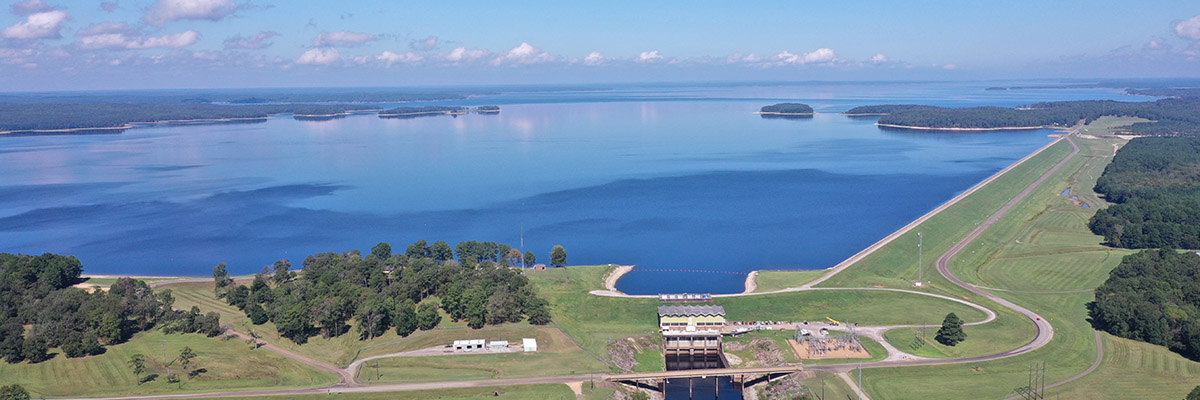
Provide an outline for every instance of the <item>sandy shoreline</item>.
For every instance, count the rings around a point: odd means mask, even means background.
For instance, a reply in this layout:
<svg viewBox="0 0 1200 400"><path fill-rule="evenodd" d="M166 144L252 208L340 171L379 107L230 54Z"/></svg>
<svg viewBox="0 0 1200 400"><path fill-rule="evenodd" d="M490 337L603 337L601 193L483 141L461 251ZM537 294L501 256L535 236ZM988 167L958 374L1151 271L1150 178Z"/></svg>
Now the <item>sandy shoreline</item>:
<svg viewBox="0 0 1200 400"><path fill-rule="evenodd" d="M1013 127L981 128L962 128L940 127L929 127L911 126L879 123L874 124L881 127L918 130L947 131L992 131L1017 130L1055 129L1054 128L1045 126Z"/></svg>

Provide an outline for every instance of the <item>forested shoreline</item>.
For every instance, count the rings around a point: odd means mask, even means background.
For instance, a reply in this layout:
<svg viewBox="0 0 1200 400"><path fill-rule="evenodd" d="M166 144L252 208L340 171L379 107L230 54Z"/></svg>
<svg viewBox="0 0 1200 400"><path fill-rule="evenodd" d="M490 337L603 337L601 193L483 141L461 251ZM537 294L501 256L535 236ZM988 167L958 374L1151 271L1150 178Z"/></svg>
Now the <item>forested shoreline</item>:
<svg viewBox="0 0 1200 400"><path fill-rule="evenodd" d="M1200 137L1179 138L1149 137L1134 139L1121 148L1098 180L1094 189L1113 205L1097 212L1090 220L1089 226L1094 233L1104 236L1107 243L1113 246L1128 248L1159 248L1163 247L1200 249Z"/></svg>
<svg viewBox="0 0 1200 400"><path fill-rule="evenodd" d="M1129 128L1131 133L1143 135L1186 136L1200 135L1200 97L1166 99L1150 102L1127 102L1086 100L1036 103L1027 107L1010 108L986 106L982 107L955 108L915 105L881 105L857 107L844 112L848 115L880 115L879 125L939 129L984 129L1050 127L1068 127L1080 122L1090 122L1102 116L1124 116L1145 118L1154 121L1134 123Z"/></svg>
<svg viewBox="0 0 1200 400"><path fill-rule="evenodd" d="M292 114L300 116L329 116L345 114L354 111L380 109L372 106L343 104L329 105L305 104L281 104L225 106L209 104L136 104L95 103L87 104L0 104L0 131L26 132L83 129L119 128L132 123L149 123L204 120L244 120L265 119L278 114Z"/></svg>
<svg viewBox="0 0 1200 400"><path fill-rule="evenodd" d="M798 115L813 114L814 112L813 108L807 104L797 103L779 103L761 107L759 113L766 114L783 114Z"/></svg>
<svg viewBox="0 0 1200 400"><path fill-rule="evenodd" d="M439 307L453 319L466 321L469 327L479 328L485 325L527 321L532 324L543 325L550 322L549 303L535 294L527 278L518 270L508 266L536 260L534 256L494 242L460 242L453 248L443 240L430 244L422 240L409 245L403 254L393 254L390 244L380 242L366 256L356 250L339 253L321 253L305 257L300 274L293 272L289 260L280 260L256 275L249 285L236 284L229 276L223 263L214 268L215 292L225 301L245 312L254 324L273 322L282 336L302 345L312 336L334 337L349 333L353 321L360 339L377 337L394 328L400 336L407 336L415 331L432 329L440 323ZM557 246L551 262L559 261Z"/></svg>
<svg viewBox="0 0 1200 400"><path fill-rule="evenodd" d="M188 313L171 309L174 302L170 289L155 293L145 282L121 277L106 291L89 291L71 286L79 281L83 267L76 257L48 254L37 256L0 253L0 356L8 363L27 361L37 363L55 356L50 350L58 347L66 357L72 358L103 354L106 346L124 342L137 333L158 327L167 333L199 333L212 337L223 333L217 313L201 314L194 306Z"/></svg>

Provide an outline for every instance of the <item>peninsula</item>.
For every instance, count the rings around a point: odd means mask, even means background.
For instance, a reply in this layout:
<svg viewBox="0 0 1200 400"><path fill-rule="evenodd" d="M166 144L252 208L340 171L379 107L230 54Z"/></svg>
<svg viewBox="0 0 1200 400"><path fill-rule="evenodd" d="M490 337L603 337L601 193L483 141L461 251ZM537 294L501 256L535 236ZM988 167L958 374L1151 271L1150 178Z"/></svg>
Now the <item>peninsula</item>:
<svg viewBox="0 0 1200 400"><path fill-rule="evenodd" d="M340 104L317 105L311 104L286 104L225 106L209 104L147 104L125 103L94 103L90 104L0 104L0 135L47 134L65 134L95 132L118 132L138 125L163 124L248 122L263 121L273 116L290 114L299 119L329 118L347 115L359 111L370 111L380 109L372 106Z"/></svg>
<svg viewBox="0 0 1200 400"><path fill-rule="evenodd" d="M400 107L384 110L379 113L379 118L399 118L420 116L429 115L463 115L467 113L468 108L459 106L426 106L422 107Z"/></svg>
<svg viewBox="0 0 1200 400"><path fill-rule="evenodd" d="M881 127L920 130L949 131L975 131L1020 130L1049 128L1064 129L1081 121L1087 123L1104 116L1126 116L1144 118L1151 122L1138 122L1130 124L1129 131L1136 135L1152 135L1185 136L1200 134L1200 97L1186 97L1157 100L1153 102L1078 101L1045 102L1017 108L991 107L948 108L924 105L879 105L853 108L842 114L850 116L881 116L877 124Z"/></svg>

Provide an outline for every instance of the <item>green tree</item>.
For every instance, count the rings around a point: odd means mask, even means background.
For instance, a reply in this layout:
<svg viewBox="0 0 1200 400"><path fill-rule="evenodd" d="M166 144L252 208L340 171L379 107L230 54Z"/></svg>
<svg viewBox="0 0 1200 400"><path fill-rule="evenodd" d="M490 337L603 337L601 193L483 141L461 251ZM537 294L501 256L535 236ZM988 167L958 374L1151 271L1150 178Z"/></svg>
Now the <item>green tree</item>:
<svg viewBox="0 0 1200 400"><path fill-rule="evenodd" d="M380 260L386 260L391 257L392 249L388 243L384 242L380 242L380 243L373 247L370 253Z"/></svg>
<svg viewBox="0 0 1200 400"><path fill-rule="evenodd" d="M197 356L195 352L189 347L185 346L182 350L178 357L178 359L186 374L190 378L190 366L193 359Z"/></svg>
<svg viewBox="0 0 1200 400"><path fill-rule="evenodd" d="M31 397L27 390L21 386L16 384L12 384L0 387L0 400L29 400Z"/></svg>
<svg viewBox="0 0 1200 400"><path fill-rule="evenodd" d="M398 304L394 313L394 324L398 334L402 337L406 337L416 330L418 326L418 318L415 303L410 299L406 299Z"/></svg>
<svg viewBox="0 0 1200 400"><path fill-rule="evenodd" d="M439 263L449 260L453 258L453 251L450 245L444 241L436 241L431 248L432 257Z"/></svg>
<svg viewBox="0 0 1200 400"><path fill-rule="evenodd" d="M549 262L555 267L560 267L564 266L567 262L567 255L563 246L559 245L555 245L552 250L550 257L551 261Z"/></svg>
<svg viewBox="0 0 1200 400"><path fill-rule="evenodd" d="M142 374L146 371L146 367L145 358L142 354L133 354L127 362L130 367L136 378L136 383L139 387L143 383L141 377Z"/></svg>
<svg viewBox="0 0 1200 400"><path fill-rule="evenodd" d="M233 281L230 277L225 263L219 263L213 270L213 274L215 285L214 292L220 297L224 296L225 288L230 285Z"/></svg>
<svg viewBox="0 0 1200 400"><path fill-rule="evenodd" d="M515 263L512 257L510 257L513 250L510 245L500 244L498 248L497 254L499 258L499 263L504 266L508 266L512 263ZM519 250L518 253L519 256Z"/></svg>
<svg viewBox="0 0 1200 400"><path fill-rule="evenodd" d="M547 300L536 298L529 302L524 311L528 317L529 323L535 325L545 325L551 322L551 316Z"/></svg>
<svg viewBox="0 0 1200 400"><path fill-rule="evenodd" d="M436 304L426 302L420 305L417 309L417 327L421 330L429 330L434 328L440 323L441 317L437 312L437 308Z"/></svg>
<svg viewBox="0 0 1200 400"><path fill-rule="evenodd" d="M277 285L281 285L291 280L293 276L292 272L290 272L291 265L288 259L282 259L273 263L273 270L272 281Z"/></svg>
<svg viewBox="0 0 1200 400"><path fill-rule="evenodd" d="M407 247L405 255L409 258L428 258L432 256L430 247L428 245L426 240L420 240L415 242Z"/></svg>
<svg viewBox="0 0 1200 400"><path fill-rule="evenodd" d="M536 258L533 252L527 250L524 255L524 265L528 267L531 267L536 264Z"/></svg>
<svg viewBox="0 0 1200 400"><path fill-rule="evenodd" d="M945 318L940 329L937 332L935 339L942 344L949 346L954 346L965 340L967 336L963 329L963 325L962 321L955 313L951 312Z"/></svg>
<svg viewBox="0 0 1200 400"><path fill-rule="evenodd" d="M24 341L23 354L26 360L27 360L31 363L38 363L47 360L49 347L45 340L38 338L29 338Z"/></svg>

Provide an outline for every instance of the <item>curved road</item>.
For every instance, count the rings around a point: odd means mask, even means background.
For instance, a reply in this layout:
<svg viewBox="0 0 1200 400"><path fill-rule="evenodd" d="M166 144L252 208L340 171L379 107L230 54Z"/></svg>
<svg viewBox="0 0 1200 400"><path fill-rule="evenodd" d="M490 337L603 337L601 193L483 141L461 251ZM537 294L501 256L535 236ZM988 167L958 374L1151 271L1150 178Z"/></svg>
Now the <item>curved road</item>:
<svg viewBox="0 0 1200 400"><path fill-rule="evenodd" d="M964 193L970 194L1059 141L1066 140L1073 148L1071 153L1033 182L937 259L936 266L939 273L949 281L971 292L1015 311L1033 322L1037 331L1035 337L1024 345L1003 352L982 356L948 359L930 359L888 360L869 363L832 364L807 366L806 369L844 373L859 367L870 368L953 364L995 360L1027 353L1042 347L1052 340L1054 332L1050 323L1036 313L959 279L949 269L948 264L956 256L1081 151L1069 137L1078 133L1078 128L1073 131L989 178ZM361 386L354 382L353 371L343 369L267 344L265 348L301 362L335 373L340 379L339 384L327 387L249 391L235 391L204 393L108 398L103 400L126 398L147 399L170 399L312 394L348 392L376 392L549 383L566 383L582 380L587 376L574 376L419 383L410 384ZM995 319L996 313L980 305L951 297L910 290L883 288L813 288L812 285L822 282L865 256L864 252L880 247L948 206L944 205L837 266L816 281L798 287L763 293L746 293L716 296L727 297L811 290L883 290L914 293L942 298L969 305L986 312L988 316L984 321L974 322L969 325L985 323ZM623 294L611 289L621 274L615 273L605 279L610 290L597 290L590 292L596 295L618 297L648 297ZM1089 369L1075 376L1048 386L1053 387L1081 378L1096 369L1102 361L1103 351L1097 334L1098 358ZM179 280L171 282L156 282L159 286L193 280ZM951 201L956 202L965 196L960 195ZM236 331L230 331L236 335L249 337Z"/></svg>

